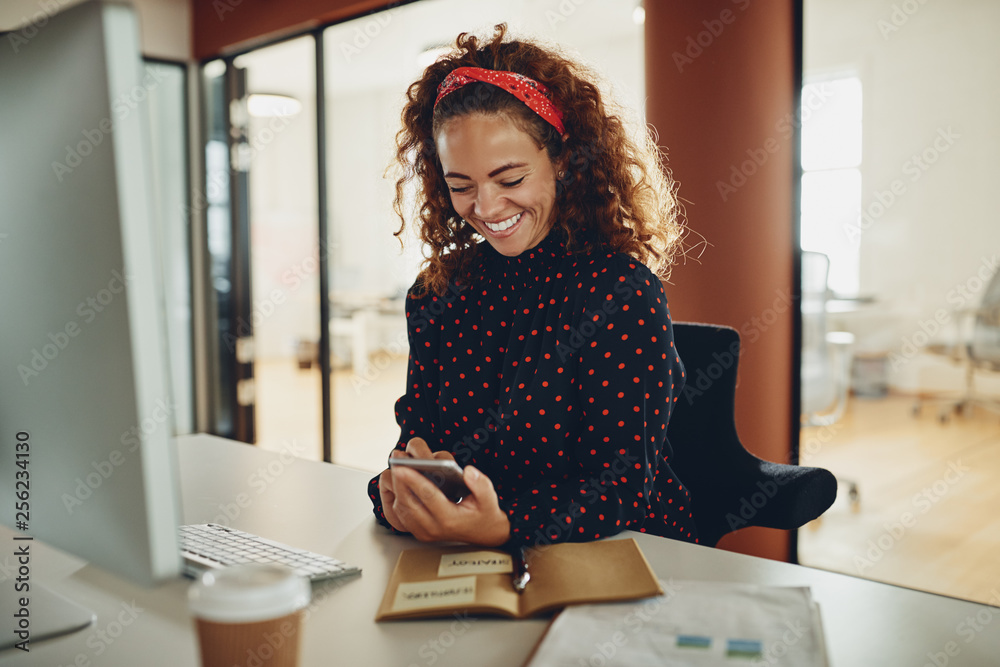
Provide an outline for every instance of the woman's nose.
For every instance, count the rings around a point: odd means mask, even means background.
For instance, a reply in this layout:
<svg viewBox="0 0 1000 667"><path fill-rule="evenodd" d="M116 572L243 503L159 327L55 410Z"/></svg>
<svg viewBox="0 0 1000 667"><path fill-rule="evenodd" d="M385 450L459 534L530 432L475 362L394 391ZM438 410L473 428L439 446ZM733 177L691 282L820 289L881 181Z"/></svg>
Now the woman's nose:
<svg viewBox="0 0 1000 667"><path fill-rule="evenodd" d="M487 187L479 188L475 203L474 210L475 214L479 219L494 222L496 221L495 217L503 212L503 203L500 196L493 188Z"/></svg>

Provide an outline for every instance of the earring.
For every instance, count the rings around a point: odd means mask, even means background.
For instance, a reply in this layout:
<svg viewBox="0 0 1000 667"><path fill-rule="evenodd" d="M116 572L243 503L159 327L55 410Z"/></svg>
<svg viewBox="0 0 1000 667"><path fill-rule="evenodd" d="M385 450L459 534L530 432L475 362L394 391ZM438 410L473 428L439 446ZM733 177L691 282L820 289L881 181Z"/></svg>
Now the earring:
<svg viewBox="0 0 1000 667"><path fill-rule="evenodd" d="M559 171L557 174L557 178L561 181L565 173L564 171Z"/></svg>

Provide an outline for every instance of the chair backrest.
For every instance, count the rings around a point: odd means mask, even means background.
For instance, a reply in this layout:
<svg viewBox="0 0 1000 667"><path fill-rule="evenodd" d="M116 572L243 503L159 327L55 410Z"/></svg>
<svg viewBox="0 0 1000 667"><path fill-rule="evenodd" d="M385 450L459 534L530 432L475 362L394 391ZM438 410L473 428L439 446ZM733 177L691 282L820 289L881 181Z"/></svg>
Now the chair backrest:
<svg viewBox="0 0 1000 667"><path fill-rule="evenodd" d="M673 450L672 467L691 494L696 523L703 543L713 545L726 531L724 516L731 508L720 488L727 486L731 468L741 469L739 458L750 456L739 443L734 415L740 340L737 331L728 327L687 323L673 323L675 346L685 367L685 386L672 411L667 435Z"/></svg>
<svg viewBox="0 0 1000 667"><path fill-rule="evenodd" d="M836 479L827 470L768 462L758 458L744 448L737 434L734 411L740 349L740 339L736 330L728 327L702 324L673 323L675 347L685 367L685 385L672 411L668 428L668 438L672 448L671 467L692 494L692 510L702 544L713 546L725 534L749 525L789 530L799 527L823 513L836 497Z"/></svg>
<svg viewBox="0 0 1000 667"><path fill-rule="evenodd" d="M970 354L973 360L1000 368L1000 270L997 270L986 288L974 323Z"/></svg>

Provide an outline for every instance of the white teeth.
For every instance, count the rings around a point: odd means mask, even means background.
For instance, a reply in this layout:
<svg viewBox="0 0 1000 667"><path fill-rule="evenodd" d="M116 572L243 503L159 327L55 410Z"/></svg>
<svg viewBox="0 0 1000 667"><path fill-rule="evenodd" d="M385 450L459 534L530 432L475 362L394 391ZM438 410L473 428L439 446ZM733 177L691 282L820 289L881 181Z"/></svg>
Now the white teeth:
<svg viewBox="0 0 1000 667"><path fill-rule="evenodd" d="M524 212L519 213L506 220L499 223L494 223L484 222L484 223L488 229L494 232L499 232L508 229L517 223Z"/></svg>

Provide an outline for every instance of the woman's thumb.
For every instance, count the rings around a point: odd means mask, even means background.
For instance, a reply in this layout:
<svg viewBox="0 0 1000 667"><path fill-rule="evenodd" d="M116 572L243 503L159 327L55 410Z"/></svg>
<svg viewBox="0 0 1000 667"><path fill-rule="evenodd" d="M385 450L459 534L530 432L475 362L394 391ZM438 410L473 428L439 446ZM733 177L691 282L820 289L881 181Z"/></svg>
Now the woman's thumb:
<svg viewBox="0 0 1000 667"><path fill-rule="evenodd" d="M479 496L483 492L490 488L491 484L488 478L472 465L468 465L464 468L463 475L464 481L474 495Z"/></svg>

